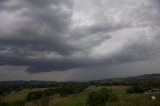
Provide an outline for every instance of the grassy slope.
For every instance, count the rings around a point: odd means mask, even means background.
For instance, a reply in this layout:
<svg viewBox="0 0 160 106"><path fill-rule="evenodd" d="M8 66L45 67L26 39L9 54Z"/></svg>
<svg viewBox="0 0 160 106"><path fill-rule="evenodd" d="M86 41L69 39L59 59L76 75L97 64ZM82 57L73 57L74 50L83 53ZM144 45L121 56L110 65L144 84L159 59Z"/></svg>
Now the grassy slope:
<svg viewBox="0 0 160 106"><path fill-rule="evenodd" d="M160 105L156 105L156 102L150 99L151 95L159 95L157 94L129 94L129 96L126 92L126 88L127 90L128 86L112 86L111 88L113 89L113 93L117 94L120 98L120 102L116 103L110 103L109 106L158 106ZM79 94L71 95L67 97L63 97L63 98L58 95L54 96L50 98L50 106L84 106L85 104L86 99L89 92L96 91L103 87L100 87L91 86ZM10 101L21 100L25 100L26 94L34 90L41 90L39 89L35 89L31 90L27 89L25 89L12 95L10 95L5 97L5 101ZM26 105L29 106L36 106L32 104L33 105ZM160 98L158 98L159 99L160 101Z"/></svg>
<svg viewBox="0 0 160 106"><path fill-rule="evenodd" d="M54 103L52 104L51 102L51 106L53 105L56 106L84 106L85 104L86 99L89 92L96 91L97 91L103 87L104 86L99 87L91 86L85 90L84 91L77 95L73 95L66 98L58 101L58 103ZM113 86L111 87L113 90L113 92L119 95L127 94L126 93L126 88L127 90L128 86ZM56 100L55 102L57 102Z"/></svg>
<svg viewBox="0 0 160 106"><path fill-rule="evenodd" d="M26 97L29 92L40 90L43 90L43 88L37 88L35 89L24 89L11 95L8 95L3 98L3 102L4 101L10 102L20 100L25 101Z"/></svg>
<svg viewBox="0 0 160 106"><path fill-rule="evenodd" d="M157 103L156 101L152 101L151 99L151 95L154 95L158 97L157 95L159 94L127 94L126 92L126 88L127 90L128 86L112 86L111 88L113 89L113 93L117 94L120 98L120 101L116 103L117 102L107 104L110 106L160 106L155 103ZM85 106L85 102L87 97L87 94L90 92L99 90L99 89L103 87L97 87L91 86L81 93L77 95L73 95L68 97L64 99L60 98L61 99L57 102L58 101L52 101L56 104L52 104L51 102L51 106ZM160 98L158 98L159 99L160 101Z"/></svg>
<svg viewBox="0 0 160 106"><path fill-rule="evenodd" d="M110 103L109 106L159 106L159 103L157 101L151 100L151 95L155 95L157 98L158 96L157 100L158 98L159 100L158 94L131 94L129 95L125 95L120 98L120 102L114 103Z"/></svg>
<svg viewBox="0 0 160 106"><path fill-rule="evenodd" d="M3 100L9 102L20 100L25 100L25 98L30 91L29 89L25 89L23 90L22 90L13 94L5 96Z"/></svg>

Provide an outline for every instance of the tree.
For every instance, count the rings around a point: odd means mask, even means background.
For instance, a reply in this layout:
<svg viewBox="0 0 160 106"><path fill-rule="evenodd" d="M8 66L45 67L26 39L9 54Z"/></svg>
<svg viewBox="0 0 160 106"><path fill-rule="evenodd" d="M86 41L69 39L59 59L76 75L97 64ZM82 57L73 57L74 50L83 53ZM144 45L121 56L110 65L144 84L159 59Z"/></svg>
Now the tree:
<svg viewBox="0 0 160 106"><path fill-rule="evenodd" d="M99 92L105 95L105 98L108 103L110 96L111 98L112 93L112 89L111 89L104 87L105 88L101 88Z"/></svg>
<svg viewBox="0 0 160 106"><path fill-rule="evenodd" d="M118 102L119 101L119 97L115 94L113 93L110 95L109 102Z"/></svg>
<svg viewBox="0 0 160 106"><path fill-rule="evenodd" d="M88 97L87 99L86 106L105 106L106 102L106 99L105 94L98 92L91 92Z"/></svg>
<svg viewBox="0 0 160 106"><path fill-rule="evenodd" d="M144 93L145 91L144 87L139 85L135 85L127 89L127 93Z"/></svg>
<svg viewBox="0 0 160 106"><path fill-rule="evenodd" d="M42 92L40 91L33 91L35 92L30 92L27 97L27 101L37 100L41 98L42 96Z"/></svg>

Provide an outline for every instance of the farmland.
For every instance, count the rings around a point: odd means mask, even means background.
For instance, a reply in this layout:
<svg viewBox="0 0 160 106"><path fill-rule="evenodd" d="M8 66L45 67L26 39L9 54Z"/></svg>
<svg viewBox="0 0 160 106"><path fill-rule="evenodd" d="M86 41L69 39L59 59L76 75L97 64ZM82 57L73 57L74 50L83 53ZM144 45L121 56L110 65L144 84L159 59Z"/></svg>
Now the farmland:
<svg viewBox="0 0 160 106"><path fill-rule="evenodd" d="M152 77L150 81L148 77L147 76L147 81L143 76L142 80L137 83L133 82L138 80L134 79L140 77L133 77L133 81L132 78L126 78L130 81L126 82L124 82L128 80L121 79L120 81L122 82L114 82L113 78L112 83L105 80L105 82L101 80L102 81L88 82L70 82L60 83L55 85L55 82L53 85L49 82L46 87L44 81L42 85L40 85L36 84L36 87L33 83L33 85L28 84L26 87L26 81L25 83L25 87L23 84L19 84L22 86L18 86L10 83L5 85L4 83L2 87L6 86L6 90L4 89L0 89L4 92L1 93L0 100L0 106L94 106L89 104L88 103L89 97L93 94L97 99L93 100L89 100L96 103L96 100L98 100L102 99L104 94L106 93L108 95L108 99L105 100L105 106L160 106L160 102L159 83L159 79L155 78L154 80ZM96 106L102 106L100 105L93 105ZM42 83L37 82L40 84Z"/></svg>
<svg viewBox="0 0 160 106"><path fill-rule="evenodd" d="M127 94L127 92L126 91L129 86L111 86L108 88L112 88L114 94L118 95L118 96L120 100L117 102L112 102L105 104L108 106L149 106L153 105L157 106L156 103L158 104L157 101L151 100L151 95L152 95L156 96L159 101L160 99L160 95L156 93L140 94ZM97 86L99 87L94 86L90 86L83 91L78 94L68 95L70 96L65 97L61 97L58 95L50 96L49 99L49 106L84 106L86 104L86 100L89 93L94 91L98 91L100 89L104 87L105 86ZM5 97L1 99L7 102L11 102L18 101L18 100L25 101L28 93L33 91L42 90L42 89L24 89L20 91L15 93L15 94L5 96ZM26 103L26 106L38 106L38 103L34 101Z"/></svg>

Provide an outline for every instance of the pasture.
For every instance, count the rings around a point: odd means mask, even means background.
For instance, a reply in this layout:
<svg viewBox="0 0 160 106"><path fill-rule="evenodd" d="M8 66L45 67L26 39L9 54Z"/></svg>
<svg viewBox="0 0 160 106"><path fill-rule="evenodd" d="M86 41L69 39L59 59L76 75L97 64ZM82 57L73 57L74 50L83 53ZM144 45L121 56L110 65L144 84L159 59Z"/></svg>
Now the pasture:
<svg viewBox="0 0 160 106"><path fill-rule="evenodd" d="M136 94L127 94L126 90L130 87L128 86L110 86L107 88L111 88L113 93L117 95L119 99L119 101L115 102L109 102L105 105L108 106L160 106L159 104L160 102L160 94L156 93L150 93L144 94L146 93ZM81 92L77 94L73 94L65 97L61 97L61 96L57 94L57 95L50 96L48 101L48 105L51 106L85 106L87 97L90 92L97 91L106 86L90 86ZM33 91L44 90L44 89L40 88L42 89L24 89L20 91L10 95L8 95L2 98L2 101L11 102L18 101L18 100L27 102L25 106L42 106L40 105L39 104L39 100L34 101L30 102L28 102L26 101L26 97L28 93ZM156 98L156 100L151 100L151 96L154 95Z"/></svg>

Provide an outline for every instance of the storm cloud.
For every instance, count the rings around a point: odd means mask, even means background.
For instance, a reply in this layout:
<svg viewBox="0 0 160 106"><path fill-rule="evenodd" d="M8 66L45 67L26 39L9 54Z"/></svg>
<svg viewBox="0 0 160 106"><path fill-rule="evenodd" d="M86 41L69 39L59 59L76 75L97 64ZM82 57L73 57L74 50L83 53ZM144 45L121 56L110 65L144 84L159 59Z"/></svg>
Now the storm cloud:
<svg viewBox="0 0 160 106"><path fill-rule="evenodd" d="M85 1L79 0L0 0L0 66L23 66L28 67L24 70L30 73L34 73L58 71L76 70L81 69L81 70L93 67L109 67L113 65L128 64L128 63L145 61L152 60L159 57L160 49L160 12L160 4L159 0L97 0L89 0Z"/></svg>

